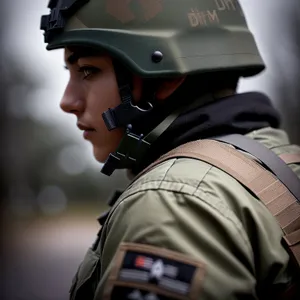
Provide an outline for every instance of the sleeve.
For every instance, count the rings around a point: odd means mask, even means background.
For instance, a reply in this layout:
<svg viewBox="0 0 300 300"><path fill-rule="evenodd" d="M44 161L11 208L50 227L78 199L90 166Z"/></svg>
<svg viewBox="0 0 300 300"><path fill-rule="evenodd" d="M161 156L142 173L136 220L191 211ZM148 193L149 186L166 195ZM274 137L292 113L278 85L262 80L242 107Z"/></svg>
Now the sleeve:
<svg viewBox="0 0 300 300"><path fill-rule="evenodd" d="M111 216L106 229L106 238L102 253L101 262L102 266L101 279L97 289L95 299L163 300L183 299L188 300L205 299L257 299L255 290L256 286L253 253L249 242L241 224L231 211L224 205L215 206L210 204L210 194L203 193L199 196L185 194L162 190L148 190L130 195L120 203Z"/></svg>

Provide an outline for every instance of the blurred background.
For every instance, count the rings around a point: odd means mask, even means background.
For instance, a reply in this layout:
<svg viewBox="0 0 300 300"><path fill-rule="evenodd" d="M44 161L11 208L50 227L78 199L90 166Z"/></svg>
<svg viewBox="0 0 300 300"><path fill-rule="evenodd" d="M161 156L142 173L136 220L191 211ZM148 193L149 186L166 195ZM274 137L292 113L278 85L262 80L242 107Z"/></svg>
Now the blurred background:
<svg viewBox="0 0 300 300"><path fill-rule="evenodd" d="M124 188L128 182L125 175L122 171L109 178L100 173L101 166L93 160L92 150L89 144L83 140L81 132L77 131L75 117L64 115L59 108L59 102L68 78L68 73L63 69L63 51L46 52L42 33L39 29L41 14L48 14L47 5L49 0L5 0L0 2L0 38L1 43L0 66L1 107L0 111L1 133L1 185L0 189L2 222L1 246L1 299L17 300L62 300L68 298L68 290L73 276L87 248L93 242L99 227L96 219L106 207L106 201L116 188ZM260 50L268 68L261 75L240 82L239 92L257 90L268 94L282 114L282 127L288 131L293 142L300 144L300 7L299 0L241 0L250 27L255 35Z"/></svg>

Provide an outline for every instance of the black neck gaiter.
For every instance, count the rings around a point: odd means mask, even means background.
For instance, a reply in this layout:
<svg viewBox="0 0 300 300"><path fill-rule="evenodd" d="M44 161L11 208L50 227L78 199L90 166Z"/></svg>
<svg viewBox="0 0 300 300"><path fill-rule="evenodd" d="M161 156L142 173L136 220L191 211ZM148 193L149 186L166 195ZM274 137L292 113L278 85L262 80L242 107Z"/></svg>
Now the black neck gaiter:
<svg viewBox="0 0 300 300"><path fill-rule="evenodd" d="M279 114L272 105L268 97L260 93L252 92L250 93L238 94L217 100L207 105L192 110L180 115L171 125L156 141L151 147L147 156L144 160L142 164L136 166L132 171L135 174L137 174L161 156L171 150L185 143L196 140L208 138L221 135L232 134L246 134L254 130L266 127L278 128L280 124Z"/></svg>

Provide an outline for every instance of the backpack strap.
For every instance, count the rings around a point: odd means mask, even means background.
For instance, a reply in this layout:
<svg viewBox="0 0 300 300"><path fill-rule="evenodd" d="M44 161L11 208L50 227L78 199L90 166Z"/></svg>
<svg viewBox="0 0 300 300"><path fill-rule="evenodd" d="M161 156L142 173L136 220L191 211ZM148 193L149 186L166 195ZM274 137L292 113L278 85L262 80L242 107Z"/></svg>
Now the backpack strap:
<svg viewBox="0 0 300 300"><path fill-rule="evenodd" d="M252 155L261 161L265 167L267 167L289 190L293 194L300 204L300 180L297 176L286 164L282 159L279 159L277 155L262 144L246 136L237 134L233 134L214 138L216 140L227 143L236 147L237 149L242 150ZM291 156L286 158L291 159Z"/></svg>
<svg viewBox="0 0 300 300"><path fill-rule="evenodd" d="M212 165L224 171L237 180L252 192L256 197L262 201L277 220L284 233L284 239L292 253L299 268L300 266L300 205L296 198L282 182L270 171L254 160L227 144L214 140L198 140L179 146L163 156L151 165L138 176L140 176L157 165L172 158L192 158L207 162Z"/></svg>

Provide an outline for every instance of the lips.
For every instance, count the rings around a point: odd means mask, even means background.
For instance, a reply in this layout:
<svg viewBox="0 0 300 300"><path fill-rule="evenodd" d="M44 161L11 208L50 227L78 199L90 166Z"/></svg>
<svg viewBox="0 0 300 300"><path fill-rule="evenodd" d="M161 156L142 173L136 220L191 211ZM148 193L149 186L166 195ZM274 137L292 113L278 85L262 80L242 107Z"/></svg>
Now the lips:
<svg viewBox="0 0 300 300"><path fill-rule="evenodd" d="M77 126L80 130L84 131L83 134L84 139L87 139L88 140L92 138L93 134L93 132L95 132L97 131L93 128L86 125L82 123L78 122L77 125Z"/></svg>
<svg viewBox="0 0 300 300"><path fill-rule="evenodd" d="M95 129L91 127L85 125L81 123L77 123L77 126L80 130L85 131L95 131Z"/></svg>

